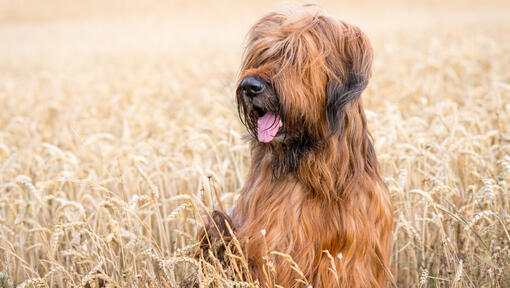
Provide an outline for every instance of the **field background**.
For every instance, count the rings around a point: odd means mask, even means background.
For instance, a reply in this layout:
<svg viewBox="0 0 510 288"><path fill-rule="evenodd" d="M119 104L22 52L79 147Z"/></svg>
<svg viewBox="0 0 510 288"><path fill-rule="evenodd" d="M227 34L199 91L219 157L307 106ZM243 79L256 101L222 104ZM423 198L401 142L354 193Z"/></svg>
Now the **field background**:
<svg viewBox="0 0 510 288"><path fill-rule="evenodd" d="M283 5L273 1L112 1L0 0L0 287L174 287L186 274L195 273L203 286L212 283L241 287L252 287L233 270L205 264L186 257L186 251L193 248L195 231L201 226L201 213L218 207L215 190L227 210L234 203L248 167L249 153L234 105L234 83L240 62L244 36L250 25L265 12ZM375 49L374 77L363 96L369 123L384 176L392 194L395 223L392 268L398 287L510 287L510 1L371 1L319 1L333 14L361 27L369 36Z"/></svg>

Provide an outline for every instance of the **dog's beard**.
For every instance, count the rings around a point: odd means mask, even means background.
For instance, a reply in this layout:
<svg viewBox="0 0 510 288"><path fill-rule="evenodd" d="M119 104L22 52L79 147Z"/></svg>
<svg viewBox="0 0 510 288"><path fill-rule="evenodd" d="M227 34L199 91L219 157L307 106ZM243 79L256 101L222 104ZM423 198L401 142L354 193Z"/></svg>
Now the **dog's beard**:
<svg viewBox="0 0 510 288"><path fill-rule="evenodd" d="M301 127L301 129L288 130L293 127L286 127L284 118L272 111L261 111L257 112L251 111L246 115L247 125L247 129L252 137L253 144L260 149L259 151L263 153L269 153L271 157L271 163L272 173L275 178L279 178L289 173L295 172L302 158L306 155L323 147L324 141L315 141L310 134Z"/></svg>
<svg viewBox="0 0 510 288"><path fill-rule="evenodd" d="M269 153L272 159L271 163L273 175L276 179L284 175L296 171L302 158L309 153L319 149L324 143L315 139L307 129L305 123L305 119L297 120L287 119L283 109L280 105L278 97L273 94L266 97L261 101L252 100L244 98L242 94L237 95L239 117L250 135L253 146L259 148L256 150L265 153ZM298 125L288 126L292 123L301 123Z"/></svg>

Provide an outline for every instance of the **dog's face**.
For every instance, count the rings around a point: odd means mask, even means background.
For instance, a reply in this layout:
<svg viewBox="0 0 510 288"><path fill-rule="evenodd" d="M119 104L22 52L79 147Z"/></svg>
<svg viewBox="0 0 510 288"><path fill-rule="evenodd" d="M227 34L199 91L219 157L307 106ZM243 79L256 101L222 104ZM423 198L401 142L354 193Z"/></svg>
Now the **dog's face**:
<svg viewBox="0 0 510 288"><path fill-rule="evenodd" d="M271 145L311 145L329 137L339 130L342 111L346 104L358 98L368 82L372 60L372 49L366 36L357 28L325 14L315 6L305 6L299 8L269 13L257 22L250 30L243 63L236 93L239 115L250 133L258 143L271 143Z"/></svg>

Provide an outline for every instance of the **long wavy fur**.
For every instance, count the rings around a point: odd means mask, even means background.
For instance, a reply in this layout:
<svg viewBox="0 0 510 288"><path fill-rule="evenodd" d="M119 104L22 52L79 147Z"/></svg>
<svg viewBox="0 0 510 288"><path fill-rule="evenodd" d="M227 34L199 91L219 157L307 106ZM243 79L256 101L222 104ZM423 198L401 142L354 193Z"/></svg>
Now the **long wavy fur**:
<svg viewBox="0 0 510 288"><path fill-rule="evenodd" d="M239 81L250 75L255 75L270 84L275 92L268 107L280 115L286 131L285 140L259 144L254 136L251 145L252 160L249 174L238 201L230 215L234 232L251 264L250 268L252 276L268 287L277 284L283 287L303 287L303 283L295 280L301 278L284 257L276 255L270 256L276 270L268 277L266 264L268 251L277 251L290 255L312 287L384 287L392 278L389 267L392 229L392 208L388 191L380 175L377 160L360 97L370 78L373 52L369 41L360 29L328 15L318 6L306 5L270 13L261 18L250 30ZM251 134L256 136L256 126L238 90L237 98L240 117Z"/></svg>

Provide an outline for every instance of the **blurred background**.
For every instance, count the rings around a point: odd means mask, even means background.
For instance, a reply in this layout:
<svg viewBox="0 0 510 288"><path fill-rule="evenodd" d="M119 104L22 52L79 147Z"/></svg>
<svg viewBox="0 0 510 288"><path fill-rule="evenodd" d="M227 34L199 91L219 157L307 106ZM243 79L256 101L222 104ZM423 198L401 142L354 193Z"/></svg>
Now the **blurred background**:
<svg viewBox="0 0 510 288"><path fill-rule="evenodd" d="M13 58L18 55L36 59L48 54L65 54L73 57L83 54L148 53L146 54L189 52L194 49L203 50L217 48L238 52L242 46L242 40L250 24L271 9L275 9L290 4L308 3L304 1L185 1L120 1L105 0L78 1L52 0L45 1L29 0L2 0L0 5L1 51L5 58ZM480 1L463 1L459 0L447 1L434 0L416 1L375 1L362 0L358 1L316 1L331 13L347 21L360 26L370 34L389 29L406 30L429 28L441 30L443 26L457 26L479 23L499 23L508 18L510 2L502 0ZM6 59L2 63L11 62Z"/></svg>

